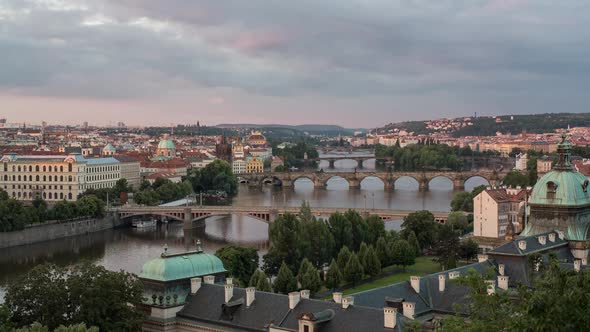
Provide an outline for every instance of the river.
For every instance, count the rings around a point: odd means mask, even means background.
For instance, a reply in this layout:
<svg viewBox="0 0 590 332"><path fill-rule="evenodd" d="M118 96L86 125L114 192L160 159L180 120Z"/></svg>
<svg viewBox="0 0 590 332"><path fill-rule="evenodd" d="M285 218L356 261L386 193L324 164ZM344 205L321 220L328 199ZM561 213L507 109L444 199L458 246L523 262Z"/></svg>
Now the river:
<svg viewBox="0 0 590 332"><path fill-rule="evenodd" d="M255 219L244 216L218 216L207 219L205 228L192 230L189 234L184 234L181 223L172 223L149 229L117 229L30 245L4 249L0 249L0 302L4 295L4 288L7 283L18 278L38 264L48 262L66 266L83 260L87 260L102 265L111 270L123 270L135 273L139 273L144 262L160 255L165 245L169 246L169 253L194 248L195 239L201 239L205 252L212 252L229 243L253 247L265 252L268 248L268 225ZM233 200L232 204L242 206L299 206L304 200L314 207L345 207L361 209L386 208L404 210L430 210L443 211L448 210L453 194L452 184L447 178L433 178L428 192L418 192L418 185L413 179L405 178L398 180L395 191L384 192L382 183L377 179L366 179L361 185L361 189L349 189L346 180L335 178L330 180L326 189L314 189L312 181L304 179L297 180L293 189L283 189L267 185L261 188L251 188L246 185L240 185L239 193ZM473 178L466 183L466 191L486 182L480 178ZM337 161L336 166L341 169L354 168L354 161ZM398 229L401 221L386 222L387 229ZM364 165L368 170L375 165L369 161Z"/></svg>

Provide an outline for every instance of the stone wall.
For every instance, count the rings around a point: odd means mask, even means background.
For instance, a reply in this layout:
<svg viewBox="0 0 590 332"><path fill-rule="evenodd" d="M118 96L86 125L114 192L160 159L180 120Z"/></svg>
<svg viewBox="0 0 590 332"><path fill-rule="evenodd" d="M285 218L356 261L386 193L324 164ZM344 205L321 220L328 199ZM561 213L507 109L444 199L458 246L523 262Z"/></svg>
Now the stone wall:
<svg viewBox="0 0 590 332"><path fill-rule="evenodd" d="M4 248L30 244L57 239L100 231L112 228L120 225L115 225L115 220L108 216L101 219L94 218L63 222L57 221L53 221L41 224L28 225L24 230L11 232L0 232L0 248Z"/></svg>

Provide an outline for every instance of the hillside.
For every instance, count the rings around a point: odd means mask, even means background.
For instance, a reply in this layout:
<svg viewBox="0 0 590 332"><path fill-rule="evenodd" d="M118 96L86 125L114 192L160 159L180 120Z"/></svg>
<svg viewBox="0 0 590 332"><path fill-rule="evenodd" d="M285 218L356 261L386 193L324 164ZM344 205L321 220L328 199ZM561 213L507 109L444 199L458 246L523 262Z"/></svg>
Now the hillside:
<svg viewBox="0 0 590 332"><path fill-rule="evenodd" d="M263 131L269 131L282 129L287 130L294 130L308 133L314 135L351 135L356 129L349 129L334 125L313 124L295 125L269 124L220 124L214 127L219 128L246 129L259 129Z"/></svg>

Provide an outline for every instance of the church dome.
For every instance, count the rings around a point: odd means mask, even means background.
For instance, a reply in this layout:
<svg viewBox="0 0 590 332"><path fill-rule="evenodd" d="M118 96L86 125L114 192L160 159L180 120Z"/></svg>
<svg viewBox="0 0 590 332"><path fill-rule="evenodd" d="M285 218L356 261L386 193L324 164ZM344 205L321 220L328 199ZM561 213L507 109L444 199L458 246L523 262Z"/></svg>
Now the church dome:
<svg viewBox="0 0 590 332"><path fill-rule="evenodd" d="M176 149L175 145L173 141L169 139L164 139L160 141L158 145L158 149L162 150L165 149L172 150Z"/></svg>
<svg viewBox="0 0 590 332"><path fill-rule="evenodd" d="M168 254L164 253L158 258L146 262L143 266L139 277L145 279L160 281L169 281L187 279L226 272L222 262L217 256L210 254L206 254L201 251L196 251L192 252L175 254Z"/></svg>
<svg viewBox="0 0 590 332"><path fill-rule="evenodd" d="M116 148L110 143L108 143L103 149L103 151L108 152L116 152Z"/></svg>
<svg viewBox="0 0 590 332"><path fill-rule="evenodd" d="M570 161L570 156L571 146L564 135L558 146L559 159L551 171L544 175L535 185L529 203L534 204L572 206L590 205L589 181L585 176L574 169Z"/></svg>

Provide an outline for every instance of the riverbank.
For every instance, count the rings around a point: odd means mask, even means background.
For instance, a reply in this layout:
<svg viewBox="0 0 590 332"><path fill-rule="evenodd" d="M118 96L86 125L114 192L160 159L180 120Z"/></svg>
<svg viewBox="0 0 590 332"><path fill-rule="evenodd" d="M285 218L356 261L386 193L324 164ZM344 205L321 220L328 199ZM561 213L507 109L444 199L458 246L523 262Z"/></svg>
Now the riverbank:
<svg viewBox="0 0 590 332"><path fill-rule="evenodd" d="M67 221L53 221L37 224L27 225L24 230L9 232L0 232L0 249L18 246L28 245L42 242L101 231L119 226L113 217L107 216L103 218L90 218Z"/></svg>

